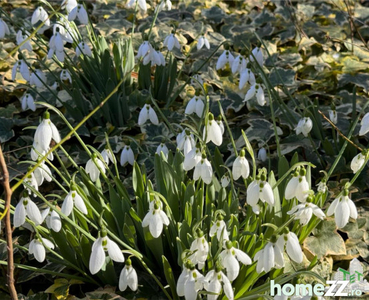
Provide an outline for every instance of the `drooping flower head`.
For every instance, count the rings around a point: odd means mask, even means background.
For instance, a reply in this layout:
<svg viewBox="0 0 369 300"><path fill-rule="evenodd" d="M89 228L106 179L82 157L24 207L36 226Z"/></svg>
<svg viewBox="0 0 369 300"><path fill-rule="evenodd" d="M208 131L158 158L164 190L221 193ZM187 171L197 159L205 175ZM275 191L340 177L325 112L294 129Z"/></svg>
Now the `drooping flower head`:
<svg viewBox="0 0 369 300"><path fill-rule="evenodd" d="M27 192L25 190L22 197L15 208L13 221L14 223L14 227L18 227L22 226L25 222L27 217L32 221L34 222L36 226L40 225L43 221L43 219L40 211L36 204L32 201Z"/></svg>
<svg viewBox="0 0 369 300"><path fill-rule="evenodd" d="M197 232L197 238L195 238L191 244L190 249L193 253L189 256L189 258L195 265L197 264L199 269L201 269L204 267L209 251L209 245L206 239L202 230L198 228L196 232Z"/></svg>
<svg viewBox="0 0 369 300"><path fill-rule="evenodd" d="M297 263L301 263L303 260L303 255L299 240L296 234L292 232L290 232L286 227L283 234L278 238L277 243L278 247L283 251L285 247L288 255L291 259Z"/></svg>
<svg viewBox="0 0 369 300"><path fill-rule="evenodd" d="M203 132L203 139L205 140L205 144L211 141L216 145L219 146L222 144L223 140L222 131L216 120L214 120L214 115L211 113L209 113L208 118L208 120Z"/></svg>
<svg viewBox="0 0 369 300"><path fill-rule="evenodd" d="M313 125L312 121L309 117L305 117L305 118L300 119L297 126L295 130L297 135L301 133L306 137L307 137L309 133L312 129Z"/></svg>
<svg viewBox="0 0 369 300"><path fill-rule="evenodd" d="M50 119L50 115L48 111L46 111L43 116L43 120L37 128L35 133L34 140L34 146L38 152L48 151L50 148L50 144L51 140L53 140L57 143L59 143L61 139L60 136L58 129L56 127Z"/></svg>
<svg viewBox="0 0 369 300"><path fill-rule="evenodd" d="M138 123L139 126L141 126L146 123L147 120L150 120L154 125L158 125L159 123L157 115L153 108L152 108L150 104L145 104L141 110L139 114Z"/></svg>
<svg viewBox="0 0 369 300"><path fill-rule="evenodd" d="M153 200L155 201L151 201L149 207L149 211L144 218L142 222L142 226L145 227L149 226L149 230L151 234L154 238L158 238L161 234L163 230L163 225L169 226L169 220L166 214L163 210L163 205L161 201L159 200Z"/></svg>
<svg viewBox="0 0 369 300"><path fill-rule="evenodd" d="M255 180L251 182L247 189L247 203L253 207L253 211L259 212L258 205L258 201L260 200L265 203L266 201L269 205L273 206L274 204L274 197L272 188L268 182L266 180L266 176L265 172L267 171L263 171L258 175Z"/></svg>
<svg viewBox="0 0 369 300"><path fill-rule="evenodd" d="M239 154L239 155L235 160L233 163L232 170L233 179L236 180L240 178L242 175L242 178L246 179L249 175L250 171L249 166L249 164L245 156L245 150L242 149Z"/></svg>
<svg viewBox="0 0 369 300"><path fill-rule="evenodd" d="M346 226L349 221L349 218L357 219L357 215L358 216L356 207L354 203L349 197L349 192L346 188L340 197L337 198L333 201L328 209L327 214L328 216L335 215L335 221L338 228L342 228Z"/></svg>
<svg viewBox="0 0 369 300"><path fill-rule="evenodd" d="M67 216L69 216L72 211L74 206L81 212L86 215L87 215L88 212L85 204L81 196L77 192L75 184L71 184L71 190L64 199L61 210L61 212Z"/></svg>
<svg viewBox="0 0 369 300"><path fill-rule="evenodd" d="M132 268L132 264L131 259L128 258L125 263L125 267L122 270L120 274L119 281L119 290L121 291L125 291L129 286L132 291L136 291L138 288L138 278L137 273L133 267Z"/></svg>
<svg viewBox="0 0 369 300"><path fill-rule="evenodd" d="M202 155L202 159L196 164L193 176L193 178L195 181L199 179L200 177L204 182L205 184L209 184L212 182L213 170L211 165L209 161L207 160L206 156L207 155L203 153Z"/></svg>
<svg viewBox="0 0 369 300"><path fill-rule="evenodd" d="M211 227L209 233L210 237L214 236L216 234L218 242L219 241L224 241L222 242L229 240L229 237L226 224L224 220L224 217L220 214L218 214L216 220Z"/></svg>
<svg viewBox="0 0 369 300"><path fill-rule="evenodd" d="M218 59L216 66L216 70L223 69L227 66L227 63L231 68L234 61L234 58L229 49L229 45L225 45L225 49Z"/></svg>
<svg viewBox="0 0 369 300"><path fill-rule="evenodd" d="M280 268L284 267L285 262L284 264L283 250L279 248L280 247L276 244L277 240L276 236L273 235L270 240L265 246L265 247L256 253L254 257L254 261L258 261L257 262L256 270L258 274L264 271L265 273L269 272L272 268Z"/></svg>
<svg viewBox="0 0 369 300"><path fill-rule="evenodd" d="M226 275L222 272L222 268L219 263L217 263L214 269L208 272L204 279L205 281L204 287L208 292L215 293L215 295L208 295L207 298L209 300L217 300L220 294L222 286L227 299L232 300L234 299L234 293L230 281Z"/></svg>
<svg viewBox="0 0 369 300"><path fill-rule="evenodd" d="M309 222L313 214L317 217L322 220L326 217L323 211L316 205L312 203L312 198L313 197L309 196L306 201L306 203L302 203L297 205L287 212L287 214L292 215L295 217L293 218L300 220L300 224L304 226L305 225Z"/></svg>
<svg viewBox="0 0 369 300"><path fill-rule="evenodd" d="M356 155L352 160L350 166L354 174L358 172L361 169L365 162L366 158L366 151L363 151L363 152Z"/></svg>
<svg viewBox="0 0 369 300"><path fill-rule="evenodd" d="M49 240L45 238L36 238L32 240L29 245L29 254L33 254L36 260L41 263L45 260L46 254L45 246L51 249L54 249L54 247L53 243Z"/></svg>
<svg viewBox="0 0 369 300"><path fill-rule="evenodd" d="M289 200L295 197L301 202L305 202L307 198L309 195L309 185L306 178L306 172L305 168L301 168L296 170L292 178L288 183L285 190L285 199Z"/></svg>
<svg viewBox="0 0 369 300"><path fill-rule="evenodd" d="M210 49L210 44L208 40L205 36L206 35L201 35L199 39L198 40L197 46L197 50L199 50L203 48L204 45L207 49Z"/></svg>
<svg viewBox="0 0 369 300"><path fill-rule="evenodd" d="M120 161L121 166L125 166L128 163L133 166L135 160L133 151L129 144L127 144L123 149L121 154Z"/></svg>
<svg viewBox="0 0 369 300"><path fill-rule="evenodd" d="M100 173L101 171L104 175L106 171L104 163L97 157L96 153L92 153L92 156L90 160L86 163L86 168L85 166L86 173L90 175L91 180L94 182L96 182L100 175Z"/></svg>

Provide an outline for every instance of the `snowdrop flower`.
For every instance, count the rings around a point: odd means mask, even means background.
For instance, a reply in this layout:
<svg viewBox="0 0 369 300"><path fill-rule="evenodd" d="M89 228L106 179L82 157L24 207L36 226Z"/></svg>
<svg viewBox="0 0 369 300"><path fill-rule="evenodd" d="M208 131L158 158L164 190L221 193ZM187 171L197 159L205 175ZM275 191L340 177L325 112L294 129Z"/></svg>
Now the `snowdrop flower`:
<svg viewBox="0 0 369 300"><path fill-rule="evenodd" d="M61 8L64 9L64 8L66 9L68 14L76 7L77 7L78 4L76 0L63 0L62 5L61 3Z"/></svg>
<svg viewBox="0 0 369 300"><path fill-rule="evenodd" d="M317 190L319 191L317 192L325 193L328 189L326 184L326 180L324 179L322 180L321 180L317 186L318 186Z"/></svg>
<svg viewBox="0 0 369 300"><path fill-rule="evenodd" d="M168 158L169 151L167 147L164 143L160 143L156 150L156 152L159 156L161 152L164 154L165 158Z"/></svg>
<svg viewBox="0 0 369 300"><path fill-rule="evenodd" d="M189 152L194 148L196 144L193 135L189 130L186 129L179 133L176 138L177 146L179 150L183 150L185 158Z"/></svg>
<svg viewBox="0 0 369 300"><path fill-rule="evenodd" d="M193 178L196 182L200 177L204 182L205 184L209 184L212 182L212 178L213 172L212 167L210 163L207 159L205 154L202 154L202 159L196 164L193 176Z"/></svg>
<svg viewBox="0 0 369 300"><path fill-rule="evenodd" d="M249 100L256 95L257 101L260 106L264 106L266 104L264 92L263 88L260 84L256 84L256 83L252 85L246 94L244 100L244 102Z"/></svg>
<svg viewBox="0 0 369 300"><path fill-rule="evenodd" d="M313 125L312 120L308 117L307 117L300 119L300 120L295 130L297 135L301 133L306 137L308 136L308 134L312 129Z"/></svg>
<svg viewBox="0 0 369 300"><path fill-rule="evenodd" d="M205 282L204 277L199 271L195 269L194 265L188 262L186 262L183 270L178 279L177 288L176 288L178 296L182 297L184 296L186 300L196 300L198 291L202 290Z"/></svg>
<svg viewBox="0 0 369 300"><path fill-rule="evenodd" d="M119 290L124 292L127 288L129 286L132 291L136 291L138 288L138 277L136 271L132 266L132 261L128 258L126 261L125 266L122 270L120 274L119 281Z"/></svg>
<svg viewBox="0 0 369 300"><path fill-rule="evenodd" d="M71 75L69 71L65 69L63 69L60 74L60 80L64 82L69 81L70 85L72 82L72 80Z"/></svg>
<svg viewBox="0 0 369 300"><path fill-rule="evenodd" d="M51 175L51 171L49 167L45 164L45 161L43 161L40 165L40 166L35 169L33 173L36 180L38 186L41 186L44 180L51 182L52 178Z"/></svg>
<svg viewBox="0 0 369 300"><path fill-rule="evenodd" d="M199 118L201 118L203 113L204 107L205 105L203 101L199 95L195 95L188 103L186 107L185 114L191 114L196 113Z"/></svg>
<svg viewBox="0 0 369 300"><path fill-rule="evenodd" d="M120 161L121 166L125 166L128 163L133 166L134 162L134 154L130 146L131 145L126 145L123 149L123 150L121 154Z"/></svg>
<svg viewBox="0 0 369 300"><path fill-rule="evenodd" d="M153 48L150 43L146 40L144 40L142 44L140 46L138 50L138 52L136 58L139 59L146 56L149 53L150 49L154 49Z"/></svg>
<svg viewBox="0 0 369 300"><path fill-rule="evenodd" d="M46 84L46 77L44 73L39 69L37 69L31 74L30 79L30 85L35 85L39 88L41 88L45 86Z"/></svg>
<svg viewBox="0 0 369 300"><path fill-rule="evenodd" d="M296 234L292 232L291 232L287 229L285 229L286 233L283 234L279 237L277 241L277 245L282 251L286 246L286 251L288 255L291 259L297 263L302 263L303 259L303 255L299 240Z"/></svg>
<svg viewBox="0 0 369 300"><path fill-rule="evenodd" d="M124 262L124 257L118 245L113 241L107 237L106 229L102 229L100 237L96 239L92 246L92 250L89 262L89 269L92 275L97 274L104 265L106 256L105 253L107 251L109 256L113 261L118 262Z"/></svg>
<svg viewBox="0 0 369 300"><path fill-rule="evenodd" d="M44 150L40 149L38 143L34 142L31 149L30 156L31 154L31 159L34 161L38 160L41 157L45 156L48 152L50 149L50 147L47 148L49 149ZM52 152L50 152L48 156L47 155L48 160L52 161L54 157Z"/></svg>
<svg viewBox="0 0 369 300"><path fill-rule="evenodd" d="M279 268L277 269L284 267L284 263L283 250L279 248L279 247L276 243L276 237L272 235L270 243L269 241L264 248L256 253L254 257L254 261L257 261L256 271L259 273L263 272L267 273L273 268Z"/></svg>
<svg viewBox="0 0 369 300"><path fill-rule="evenodd" d="M163 10L165 10L170 11L172 7L172 2L169 0L162 0L159 6L159 12Z"/></svg>
<svg viewBox="0 0 369 300"><path fill-rule="evenodd" d="M337 124L337 118L338 120L337 115L337 114L336 110L329 110L329 118L332 123Z"/></svg>
<svg viewBox="0 0 369 300"><path fill-rule="evenodd" d="M46 252L44 245L49 248L52 249L54 249L54 247L53 243L49 240L45 238L41 238L41 240L37 238L36 238L32 240L29 245L29 254L33 254L36 260L41 263L45 260Z"/></svg>
<svg viewBox="0 0 369 300"><path fill-rule="evenodd" d="M27 63L22 59L18 61L17 61L13 67L12 70L12 80L15 81L17 73L19 72L25 81L26 79L27 83L30 79L30 74Z"/></svg>
<svg viewBox="0 0 369 300"><path fill-rule="evenodd" d="M10 33L9 28L5 21L2 20L2 18L0 18L0 39L2 39L6 36L4 35L9 35Z"/></svg>
<svg viewBox="0 0 369 300"><path fill-rule="evenodd" d="M96 153L94 153L93 152L92 157L86 164L86 168L85 166L86 173L90 175L91 180L94 182L96 182L100 175L100 172L104 172L102 173L105 174L105 166L103 162L97 157Z"/></svg>
<svg viewBox="0 0 369 300"><path fill-rule="evenodd" d="M166 46L170 52L171 51L172 51L175 46L178 49L182 48L181 47L177 38L174 33L173 31L170 35L165 38L164 42L164 46Z"/></svg>
<svg viewBox="0 0 369 300"><path fill-rule="evenodd" d="M245 156L245 150L241 150L238 157L237 157L233 163L232 170L233 179L236 180L238 180L241 176L245 179L249 176L249 172L250 172L249 168L249 164Z"/></svg>
<svg viewBox="0 0 369 300"><path fill-rule="evenodd" d="M31 21L32 25L34 25L39 22L45 22L44 25L45 26L49 27L50 25L50 20L48 14L44 9L45 8L41 7L42 6L36 8L32 16Z"/></svg>
<svg viewBox="0 0 369 300"><path fill-rule="evenodd" d="M116 159L114 154L112 152L108 147L107 145L101 153L101 155L106 164L107 164L108 166L111 161L114 165L116 163Z"/></svg>
<svg viewBox="0 0 369 300"><path fill-rule="evenodd" d="M136 2L138 1L138 4L141 10L145 12L147 11L147 7L146 0L129 0L128 1L126 5L126 8L135 8Z"/></svg>
<svg viewBox="0 0 369 300"><path fill-rule="evenodd" d="M317 217L322 220L326 217L323 211L316 205L310 202L311 200L309 196L306 203L302 203L295 206L289 211L286 213L295 217L293 218L300 220L300 225L304 226L309 222L313 214Z"/></svg>
<svg viewBox="0 0 369 300"><path fill-rule="evenodd" d="M50 115L48 111L46 111L43 116L43 120L37 128L34 137L34 144L36 149L40 152L49 150L50 143L52 139L58 144L61 140L60 135L55 125L51 122L50 117Z"/></svg>
<svg viewBox="0 0 369 300"><path fill-rule="evenodd" d="M256 81L254 73L249 69L247 69L247 68L240 72L239 89L242 90L246 84L247 83L248 83L252 86L256 84Z"/></svg>
<svg viewBox="0 0 369 300"><path fill-rule="evenodd" d="M354 157L351 162L351 164L350 166L354 174L358 172L361 169L365 162L365 158L366 158L364 153L360 153Z"/></svg>
<svg viewBox="0 0 369 300"><path fill-rule="evenodd" d="M252 264L252 262L250 258L247 254L242 251L238 249L233 247L232 241L228 241L225 243L226 249L221 252L219 256L221 263L225 268L227 272L227 276L230 281L232 281L236 279L239 273L240 266L239 265L238 261L244 264L244 265L248 265Z"/></svg>
<svg viewBox="0 0 369 300"><path fill-rule="evenodd" d="M205 281L204 287L207 291L212 293L216 293L218 295L207 295L207 299L210 300L217 300L221 291L222 283L223 285L223 289L227 299L232 300L234 299L234 293L230 281L226 275L222 272L220 267L216 265L215 269L208 272L204 279Z"/></svg>
<svg viewBox="0 0 369 300"><path fill-rule="evenodd" d="M217 217L217 221L215 222L214 223L210 229L209 234L210 237L212 237L216 234L218 241L224 240L223 241L229 240L226 224L224 221L224 217L220 214L218 214Z"/></svg>
<svg viewBox="0 0 369 300"><path fill-rule="evenodd" d="M76 19L76 17L77 17L81 24L88 24L88 16L86 11L83 5L79 4L73 8L69 13L68 17L68 21L72 21Z"/></svg>
<svg viewBox="0 0 369 300"><path fill-rule="evenodd" d="M17 33L16 38L16 42L18 46L25 40L28 40L20 47L20 51L26 50L30 52L34 51L33 50L31 43L29 38L30 34L28 31L20 30Z"/></svg>
<svg viewBox="0 0 369 300"><path fill-rule="evenodd" d="M191 244L190 249L193 253L194 254L191 254L189 258L195 265L197 264L199 269L201 269L204 267L209 251L209 245L205 237L203 232L198 227L197 232L197 238L193 240Z"/></svg>
<svg viewBox="0 0 369 300"><path fill-rule="evenodd" d="M257 63L262 67L264 62L263 58L263 54L260 48L256 47L252 50L252 56L251 53L249 58L251 62L254 62L255 60L256 58ZM255 59L254 58L255 56Z"/></svg>
<svg viewBox="0 0 369 300"><path fill-rule="evenodd" d="M46 224L48 228L54 230L52 231L58 232L61 230L62 224L61 219L58 213L54 210L53 209L50 213L50 209L49 207L42 211L42 218L45 219L46 219Z"/></svg>
<svg viewBox="0 0 369 300"><path fill-rule="evenodd" d="M253 207L256 207L259 200L259 198L262 202L266 202L273 207L274 203L274 197L272 188L270 185L266 180L266 174L263 172L261 175L256 177L256 180L252 181L250 185L248 186L247 191L247 203Z"/></svg>
<svg viewBox="0 0 369 300"><path fill-rule="evenodd" d="M152 108L150 104L145 104L141 110L139 114L138 123L139 126L141 126L146 123L147 120L149 119L154 125L158 125L159 123L157 115L153 108Z"/></svg>
<svg viewBox="0 0 369 300"><path fill-rule="evenodd" d="M33 172L29 174L27 178L26 177L23 183L23 186L28 192L30 196L32 193L32 189L30 188L36 189L34 190L38 191L38 183L36 178L34 174L34 172ZM36 197L36 195L34 192L34 196ZM31 168L32 167L28 168L31 169Z"/></svg>
<svg viewBox="0 0 369 300"><path fill-rule="evenodd" d="M74 28L72 28L69 21L63 18L61 18L54 24L53 29L53 35L56 35L57 32L59 32L64 44L68 42L69 43L71 43L78 38L78 34Z"/></svg>
<svg viewBox="0 0 369 300"><path fill-rule="evenodd" d="M51 59L53 56L55 54L57 58L60 62L64 62L65 55L64 50L64 41L63 37L60 32L60 28L58 27L57 26L53 35L50 39L49 44L49 49L47 57L49 59Z"/></svg>
<svg viewBox="0 0 369 300"><path fill-rule="evenodd" d="M266 149L262 147L262 148L259 149L258 154L258 159L263 162L265 162L267 159L267 153Z"/></svg>
<svg viewBox="0 0 369 300"><path fill-rule="evenodd" d="M214 118L213 114L209 113L208 121L205 127L204 128L203 135L203 139L205 140L205 144L211 141L216 145L219 146L222 144L223 140L222 133L221 129L218 124L214 119Z"/></svg>
<svg viewBox="0 0 369 300"><path fill-rule="evenodd" d="M367 113L366 113L362 119L361 123L361 127L359 133L360 136L365 135L369 130L369 112Z"/></svg>
<svg viewBox="0 0 369 300"><path fill-rule="evenodd" d="M289 200L295 197L301 202L305 202L308 196L309 190L309 185L306 178L306 170L302 167L298 172L298 170L294 173L292 178L288 183L285 190L285 200Z"/></svg>
<svg viewBox="0 0 369 300"><path fill-rule="evenodd" d="M223 135L225 130L224 125L222 121L222 117L223 116L219 115L216 122L217 122L218 125L221 131L222 136Z"/></svg>
<svg viewBox="0 0 369 300"><path fill-rule="evenodd" d="M165 66L165 59L163 55L160 51L157 51L150 46L150 50L147 53L143 59L143 64L146 65L150 63L151 61L151 65L152 67L156 65L159 66Z"/></svg>
<svg viewBox="0 0 369 300"><path fill-rule="evenodd" d="M229 175L227 174L229 173L227 173L223 175L221 179L221 184L223 188L225 188L229 185L230 181L231 180Z"/></svg>
<svg viewBox="0 0 369 300"><path fill-rule="evenodd" d="M25 222L27 217L34 222L36 226L40 225L43 221L43 219L39 209L35 203L31 200L27 193L28 192L24 192L22 197L18 203L15 208L13 221L14 223L14 227L18 227L22 226Z"/></svg>
<svg viewBox="0 0 369 300"><path fill-rule="evenodd" d="M198 40L197 46L197 50L199 50L203 48L204 45L207 49L210 49L210 44L207 38L203 35L202 34Z"/></svg>
<svg viewBox="0 0 369 300"><path fill-rule="evenodd" d="M220 56L218 59L216 66L216 70L223 69L224 69L227 63L230 65L228 66L232 66L234 59L233 55L232 55L228 49L226 50L224 50L224 51Z"/></svg>
<svg viewBox="0 0 369 300"><path fill-rule="evenodd" d="M35 105L33 96L30 93L26 92L25 92L21 99L20 98L21 102L22 110L26 110L27 108L27 107L33 111L37 110Z"/></svg>
<svg viewBox="0 0 369 300"><path fill-rule="evenodd" d="M197 144L195 148L194 146L185 156L184 160L183 167L185 171L188 171L192 169L201 161L202 157L201 148L200 144Z"/></svg>
<svg viewBox="0 0 369 300"><path fill-rule="evenodd" d="M142 222L142 226L145 227L149 226L149 230L151 234L154 238L158 238L161 234L163 230L163 225L169 226L169 220L165 212L162 210L163 206L162 202L158 200L153 200L155 201L151 201L149 207L149 211L144 218Z"/></svg>
<svg viewBox="0 0 369 300"><path fill-rule="evenodd" d="M76 52L76 56L78 57L82 54L86 55L87 56L92 57L92 53L91 49L88 45L88 44L84 42L80 42L77 46L75 50Z"/></svg>
<svg viewBox="0 0 369 300"><path fill-rule="evenodd" d="M64 215L68 216L70 215L72 211L74 206L81 212L87 216L88 212L85 204L82 198L78 193L76 190L75 184L74 186L72 183L71 190L64 199L61 209L61 211Z"/></svg>
<svg viewBox="0 0 369 300"><path fill-rule="evenodd" d="M357 215L358 216L356 207L353 201L348 197L348 193L349 193L347 189L345 189L342 196L339 197L334 200L331 204L327 212L327 216L335 215L335 221L338 228L342 228L346 226L349 221L349 218L357 219Z"/></svg>
<svg viewBox="0 0 369 300"><path fill-rule="evenodd" d="M243 57L243 55L239 54L234 60L232 66L232 73L234 74L239 73L241 74L245 69L246 71L247 67L248 60Z"/></svg>

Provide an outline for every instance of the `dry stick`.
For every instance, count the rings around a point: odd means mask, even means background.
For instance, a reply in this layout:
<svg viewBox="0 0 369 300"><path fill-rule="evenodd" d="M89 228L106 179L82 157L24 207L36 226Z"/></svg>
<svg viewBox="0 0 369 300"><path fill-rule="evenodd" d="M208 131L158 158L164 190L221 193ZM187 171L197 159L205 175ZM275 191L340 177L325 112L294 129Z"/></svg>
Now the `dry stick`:
<svg viewBox="0 0 369 300"><path fill-rule="evenodd" d="M342 133L332 121L328 118L319 110L317 111L322 115L324 119L330 123L339 134L340 135L346 140L360 151L361 151L362 153L363 149L356 145Z"/></svg>
<svg viewBox="0 0 369 300"><path fill-rule="evenodd" d="M7 272L7 279L8 287L10 294L12 300L18 300L17 294L14 283L14 265L13 250L12 231L10 217L10 208L12 191L10 187L9 178L9 174L3 153L1 147L0 143L0 168L2 171L2 175L0 179L4 187L5 195L5 206L4 210L5 216L5 225L6 231L7 251L8 255Z"/></svg>

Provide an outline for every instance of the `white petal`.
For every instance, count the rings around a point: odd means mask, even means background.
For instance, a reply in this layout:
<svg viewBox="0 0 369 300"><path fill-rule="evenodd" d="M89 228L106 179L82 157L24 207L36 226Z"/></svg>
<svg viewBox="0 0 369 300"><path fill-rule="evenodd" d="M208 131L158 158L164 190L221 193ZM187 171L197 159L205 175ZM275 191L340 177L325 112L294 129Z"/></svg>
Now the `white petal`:
<svg viewBox="0 0 369 300"><path fill-rule="evenodd" d="M348 199L347 201L350 211L350 217L354 219L357 219L358 215L356 207L354 203L351 199Z"/></svg>
<svg viewBox="0 0 369 300"><path fill-rule="evenodd" d="M14 227L18 227L22 226L25 222L26 216L26 211L23 203L23 199L21 199L18 203L15 208L13 221L14 223Z"/></svg>
<svg viewBox="0 0 369 300"><path fill-rule="evenodd" d="M43 220L40 211L37 206L32 200L28 199L28 203L25 208L26 210L27 215L34 223L35 221L35 225L40 225L42 222Z"/></svg>
<svg viewBox="0 0 369 300"><path fill-rule="evenodd" d="M40 242L36 240L33 245L33 254L36 260L41 263L45 260L46 252L44 247Z"/></svg>
<svg viewBox="0 0 369 300"><path fill-rule="evenodd" d="M55 231L55 232L59 232L61 230L62 224L59 214L54 211L52 211L50 216L49 219L51 229Z"/></svg>
<svg viewBox="0 0 369 300"><path fill-rule="evenodd" d="M255 180L251 182L247 189L247 203L252 206L255 206L259 200L259 192L260 188L258 183ZM234 178L235 180L237 179L235 178Z"/></svg>
<svg viewBox="0 0 369 300"><path fill-rule="evenodd" d="M245 265L249 265L253 263L252 262L249 256L244 252L238 249L235 249L234 247L235 254L236 252L236 257L239 261Z"/></svg>
<svg viewBox="0 0 369 300"><path fill-rule="evenodd" d="M127 289L128 283L128 273L127 266L125 266L122 270L120 274L119 281L119 290L121 291L125 291Z"/></svg>
<svg viewBox="0 0 369 300"><path fill-rule="evenodd" d="M74 193L76 193L74 199L74 203L77 209L78 208L83 214L87 215L88 212L85 204L81 196L76 192Z"/></svg>
<svg viewBox="0 0 369 300"><path fill-rule="evenodd" d="M73 201L72 194L73 192L71 191L65 198L62 205L61 210L61 211L64 215L69 216L73 209ZM74 193L76 193L75 191Z"/></svg>
<svg viewBox="0 0 369 300"><path fill-rule="evenodd" d="M151 221L149 225L149 229L151 234L154 238L158 238L161 234L163 230L163 222L161 217L159 213L156 210L156 213L152 215Z"/></svg>
<svg viewBox="0 0 369 300"><path fill-rule="evenodd" d="M263 253L263 257L261 258L263 261L264 270L266 273L270 271L274 266L275 258L274 252L273 245L272 243L268 243L265 247Z"/></svg>
<svg viewBox="0 0 369 300"><path fill-rule="evenodd" d="M153 108L150 105L149 112L149 116L150 120L153 124L158 125L159 123L157 115Z"/></svg>
<svg viewBox="0 0 369 300"><path fill-rule="evenodd" d="M285 190L285 199L288 200L289 200L295 197L296 192L296 188L299 182L299 181L298 177L292 177L292 178L288 183Z"/></svg>
<svg viewBox="0 0 369 300"><path fill-rule="evenodd" d="M105 253L102 244L102 239L100 236L94 243L92 247L92 250L89 262L89 269L91 273L93 275L97 273L102 267L105 261Z"/></svg>
<svg viewBox="0 0 369 300"><path fill-rule="evenodd" d="M263 188L260 196L262 201L266 202L271 205L274 205L274 197L273 193L272 188L268 182L264 182L264 186Z"/></svg>
<svg viewBox="0 0 369 300"><path fill-rule="evenodd" d="M337 198L333 201L328 209L327 214L327 216L330 216L334 214L336 210L338 204L341 198L340 196L339 198Z"/></svg>
<svg viewBox="0 0 369 300"><path fill-rule="evenodd" d="M107 245L108 253L110 257L113 261L120 262L124 262L124 257L118 245L113 241L108 238L107 239Z"/></svg>
<svg viewBox="0 0 369 300"><path fill-rule="evenodd" d="M141 110L139 114L138 123L139 126L143 125L146 122L148 118L148 112L146 106L146 104Z"/></svg>
<svg viewBox="0 0 369 300"><path fill-rule="evenodd" d="M338 203L335 213L335 218L336 224L338 228L343 228L349 222L350 212L350 208L348 203L344 200L342 200L342 201Z"/></svg>
<svg viewBox="0 0 369 300"><path fill-rule="evenodd" d="M222 262L227 271L227 276L230 281L232 281L236 279L239 273L239 268L240 270L239 264L235 257L233 255L229 254L224 258L223 262Z"/></svg>
<svg viewBox="0 0 369 300"><path fill-rule="evenodd" d="M288 235L287 243L286 248L287 253L290 257L291 259L297 263L301 263L303 259L303 256L300 244L298 238L295 233L291 232Z"/></svg>

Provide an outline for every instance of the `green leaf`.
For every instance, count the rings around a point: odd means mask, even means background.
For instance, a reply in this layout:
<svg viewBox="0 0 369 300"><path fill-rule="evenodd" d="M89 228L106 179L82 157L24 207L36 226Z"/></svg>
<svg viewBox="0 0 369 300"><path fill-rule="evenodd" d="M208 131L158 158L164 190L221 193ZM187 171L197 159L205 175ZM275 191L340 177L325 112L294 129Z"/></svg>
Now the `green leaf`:
<svg viewBox="0 0 369 300"><path fill-rule="evenodd" d="M172 296L174 300L178 300L179 298L176 291L176 283L174 278L172 269L168 261L164 255L163 254L162 259L165 277L167 282L168 283L172 293Z"/></svg>
<svg viewBox="0 0 369 300"><path fill-rule="evenodd" d="M2 117L0 117L0 142L3 143L9 140L15 135L13 130L12 129L13 125L13 121L11 119L7 119Z"/></svg>

